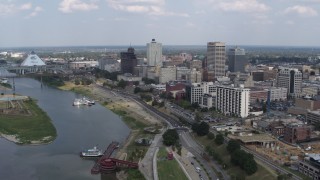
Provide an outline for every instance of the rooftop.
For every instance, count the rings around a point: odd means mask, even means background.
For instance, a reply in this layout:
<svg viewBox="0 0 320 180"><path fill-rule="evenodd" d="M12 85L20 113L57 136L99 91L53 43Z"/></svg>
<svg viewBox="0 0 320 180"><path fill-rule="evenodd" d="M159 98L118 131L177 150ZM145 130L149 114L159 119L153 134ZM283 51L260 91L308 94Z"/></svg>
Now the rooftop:
<svg viewBox="0 0 320 180"><path fill-rule="evenodd" d="M233 139L237 139L243 142L243 143L258 142L273 142L276 140L270 136L266 134L246 134L248 135L236 136L229 135L229 137Z"/></svg>

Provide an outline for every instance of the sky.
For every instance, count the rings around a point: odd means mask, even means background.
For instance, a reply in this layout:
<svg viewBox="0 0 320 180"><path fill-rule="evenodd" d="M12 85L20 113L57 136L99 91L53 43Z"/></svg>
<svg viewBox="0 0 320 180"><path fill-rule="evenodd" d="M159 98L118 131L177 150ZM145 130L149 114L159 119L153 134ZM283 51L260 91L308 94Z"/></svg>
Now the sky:
<svg viewBox="0 0 320 180"><path fill-rule="evenodd" d="M164 45L206 45L207 42L214 41L224 42L228 45L264 45L287 46L320 46L320 0L44 0L0 0L0 47L80 46L135 45L144 45L154 38Z"/></svg>

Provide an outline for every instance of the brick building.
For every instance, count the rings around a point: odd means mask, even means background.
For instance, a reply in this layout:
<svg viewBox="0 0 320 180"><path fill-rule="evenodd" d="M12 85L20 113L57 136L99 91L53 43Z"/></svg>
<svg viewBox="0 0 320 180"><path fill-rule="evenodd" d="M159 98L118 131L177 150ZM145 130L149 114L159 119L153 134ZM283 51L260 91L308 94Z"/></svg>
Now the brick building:
<svg viewBox="0 0 320 180"><path fill-rule="evenodd" d="M289 143L294 143L292 144L299 142L305 141L310 139L311 135L311 128L310 126L300 125L302 124L292 123L294 124L289 124L285 127L284 136L284 140Z"/></svg>

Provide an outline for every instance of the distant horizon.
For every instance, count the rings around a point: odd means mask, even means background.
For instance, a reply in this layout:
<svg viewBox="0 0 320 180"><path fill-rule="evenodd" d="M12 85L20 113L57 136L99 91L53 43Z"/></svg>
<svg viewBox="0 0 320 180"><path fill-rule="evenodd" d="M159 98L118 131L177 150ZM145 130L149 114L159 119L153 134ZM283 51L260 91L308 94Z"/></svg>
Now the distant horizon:
<svg viewBox="0 0 320 180"><path fill-rule="evenodd" d="M0 49L8 49L12 48L13 49L19 49L26 48L30 49L35 48L82 48L89 47L87 48L98 47L119 47L124 48L133 47L146 47L146 43L145 45L137 44L138 45L133 44L129 45L74 45L48 46L20 46L4 47L0 47ZM226 44L226 47L271 47L277 47L300 48L320 48L320 45L316 46L306 45L251 45L239 44L235 45L231 44ZM205 45L193 44L195 45L189 44L184 44L186 45L178 44L162 44L163 47L178 46L176 47L190 46L188 47L194 46L203 47L207 47L206 43ZM215 41L211 41L209 42L213 42Z"/></svg>

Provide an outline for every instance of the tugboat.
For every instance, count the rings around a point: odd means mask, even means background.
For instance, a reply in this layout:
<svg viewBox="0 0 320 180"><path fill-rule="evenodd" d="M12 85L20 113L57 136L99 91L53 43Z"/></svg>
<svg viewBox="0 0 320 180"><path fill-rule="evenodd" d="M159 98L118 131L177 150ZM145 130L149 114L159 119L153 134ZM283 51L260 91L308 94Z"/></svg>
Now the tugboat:
<svg viewBox="0 0 320 180"><path fill-rule="evenodd" d="M81 152L80 155L82 157L99 157L103 156L103 155L102 151L95 146L94 145L93 149L89 149Z"/></svg>

